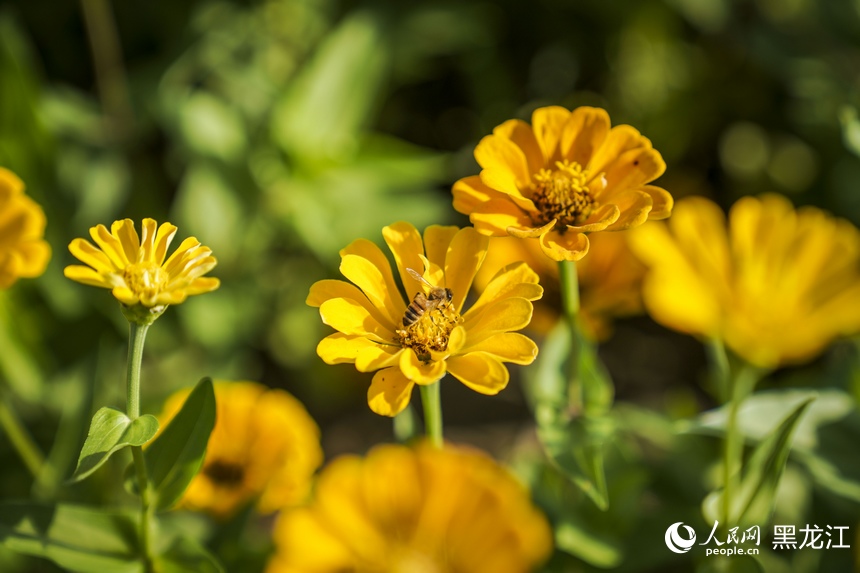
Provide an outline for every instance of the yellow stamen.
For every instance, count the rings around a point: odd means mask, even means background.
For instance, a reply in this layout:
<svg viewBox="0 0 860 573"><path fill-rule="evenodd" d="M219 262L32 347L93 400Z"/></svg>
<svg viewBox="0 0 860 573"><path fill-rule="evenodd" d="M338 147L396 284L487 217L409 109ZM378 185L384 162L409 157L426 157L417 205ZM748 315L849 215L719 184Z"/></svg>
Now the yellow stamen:
<svg viewBox="0 0 860 573"><path fill-rule="evenodd" d="M576 226L584 223L597 205L588 184L591 174L578 163L566 160L556 162L556 170L543 169L534 176L531 184L532 194L531 198L538 210L530 215L535 225L542 226L554 219L558 220L557 229L563 232L567 226Z"/></svg>
<svg viewBox="0 0 860 573"><path fill-rule="evenodd" d="M162 291L168 282L169 274L158 265L151 262L141 262L127 266L123 271L123 278L127 287L142 300L152 300Z"/></svg>

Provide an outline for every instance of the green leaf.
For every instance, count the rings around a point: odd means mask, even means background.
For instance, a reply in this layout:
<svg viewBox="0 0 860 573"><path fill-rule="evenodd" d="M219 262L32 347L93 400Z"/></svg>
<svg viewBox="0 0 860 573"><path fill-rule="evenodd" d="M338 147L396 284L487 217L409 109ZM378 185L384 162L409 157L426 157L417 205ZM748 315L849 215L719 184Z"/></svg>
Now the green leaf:
<svg viewBox="0 0 860 573"><path fill-rule="evenodd" d="M613 394L612 385L591 344L577 335L576 346L572 345L573 338L565 322L560 322L545 340L535 368L528 375L530 398L534 405L539 438L552 462L561 470L601 509L606 510L609 504L604 465L604 451L609 439L614 433L614 423L607 414L611 406ZM574 369L570 363L572 355L578 358ZM581 410L572 409L571 404L581 404ZM572 369L574 376L567 375Z"/></svg>
<svg viewBox="0 0 860 573"><path fill-rule="evenodd" d="M618 566L623 558L621 547L616 543L596 535L587 527L573 519L566 519L557 524L555 528L555 540L557 548L567 553L579 557L595 567L604 568L613 568Z"/></svg>
<svg viewBox="0 0 860 573"><path fill-rule="evenodd" d="M156 558L156 567L159 573L224 573L224 569L215 557L194 541L186 537L176 538L166 551Z"/></svg>
<svg viewBox="0 0 860 573"><path fill-rule="evenodd" d="M845 498L860 502L860 460L855 456L845 456L844 452L850 450L860 439L860 415L851 396L839 390L827 389L818 392L818 396L796 427L792 445L794 459L803 464L819 485ZM793 390L760 391L747 399L740 408L738 419L739 429L748 438L758 441L762 440L772 428L770 421L784 418L803 401L809 397L809 391ZM720 408L703 414L685 430L722 436L727 410Z"/></svg>
<svg viewBox="0 0 860 573"><path fill-rule="evenodd" d="M808 396L763 440L759 443L743 467L743 476L729 512L729 523L742 526L765 523L769 520L773 510L777 488L790 452L792 436L803 414L814 400L816 396ZM714 508L721 506L722 492L714 492L705 502L707 507Z"/></svg>
<svg viewBox="0 0 860 573"><path fill-rule="evenodd" d="M114 573L140 573L144 570L137 557L137 515L135 511L113 510L67 504L47 504L11 501L0 503L0 544L16 552L49 559L67 570L86 573L103 573L107 571Z"/></svg>
<svg viewBox="0 0 860 573"><path fill-rule="evenodd" d="M202 465L209 437L215 423L215 396L211 379L205 378L198 383L185 402L181 409L164 430L144 452L150 484L154 492L154 504L157 509L166 509L173 505L181 496Z"/></svg>
<svg viewBox="0 0 860 573"><path fill-rule="evenodd" d="M352 155L357 149L358 137L370 117L389 67L388 51L383 41L380 25L372 14L365 12L347 17L339 27L329 34L310 62L299 74L277 106L273 121L274 136L285 150L310 162L331 160L339 157Z"/></svg>
<svg viewBox="0 0 860 573"><path fill-rule="evenodd" d="M92 420L88 434L80 454L76 470L70 481L72 483L80 481L88 477L107 461L112 454L127 446L141 446L154 437L160 427L157 420L153 415L144 415L132 421L125 413L113 408L103 407L97 411Z"/></svg>

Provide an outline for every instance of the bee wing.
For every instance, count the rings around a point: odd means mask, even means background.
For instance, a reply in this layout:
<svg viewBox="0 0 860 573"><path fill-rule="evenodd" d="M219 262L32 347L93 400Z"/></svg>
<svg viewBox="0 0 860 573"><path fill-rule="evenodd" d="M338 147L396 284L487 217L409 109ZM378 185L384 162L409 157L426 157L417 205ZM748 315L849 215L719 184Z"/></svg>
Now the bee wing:
<svg viewBox="0 0 860 573"><path fill-rule="evenodd" d="M406 268L406 271L416 280L422 283L431 288L434 286L428 281L418 272L411 268Z"/></svg>

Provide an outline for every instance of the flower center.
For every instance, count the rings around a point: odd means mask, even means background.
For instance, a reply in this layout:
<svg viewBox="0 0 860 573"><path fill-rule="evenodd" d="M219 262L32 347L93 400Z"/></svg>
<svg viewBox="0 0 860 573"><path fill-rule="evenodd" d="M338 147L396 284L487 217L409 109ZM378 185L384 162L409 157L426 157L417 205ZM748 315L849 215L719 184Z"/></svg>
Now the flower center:
<svg viewBox="0 0 860 573"><path fill-rule="evenodd" d="M559 220L556 229L562 232L569 226L577 226L583 224L597 205L588 184L590 173L578 163L566 160L556 162L556 170L541 169L533 178L530 185L532 192L531 198L538 210L530 216L536 225L542 226L555 219Z"/></svg>
<svg viewBox="0 0 860 573"><path fill-rule="evenodd" d="M126 285L130 290L142 299L151 299L161 292L168 281L169 275L158 265L151 262L142 262L130 265L125 268L123 272L123 278Z"/></svg>
<svg viewBox="0 0 860 573"><path fill-rule="evenodd" d="M411 324L396 330L395 342L405 348L411 348L422 362L429 363L431 359L431 351L442 352L447 350L450 333L463 319L448 300L443 300L434 307L426 310L420 317Z"/></svg>
<svg viewBox="0 0 860 573"><path fill-rule="evenodd" d="M235 487L242 483L244 476L244 470L242 466L238 464L221 460L217 460L205 466L203 472L211 481L217 485L230 488Z"/></svg>

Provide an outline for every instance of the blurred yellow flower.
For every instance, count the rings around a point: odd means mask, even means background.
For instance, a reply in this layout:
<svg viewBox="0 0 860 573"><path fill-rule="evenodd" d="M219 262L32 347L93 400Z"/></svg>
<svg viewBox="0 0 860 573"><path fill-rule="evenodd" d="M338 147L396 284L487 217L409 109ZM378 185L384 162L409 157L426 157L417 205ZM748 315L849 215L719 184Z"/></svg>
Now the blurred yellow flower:
<svg viewBox="0 0 860 573"><path fill-rule="evenodd" d="M448 372L475 391L492 396L505 388L509 380L509 373L504 363L530 364L537 356L537 346L528 338L515 332L527 326L532 316L532 302L542 295L537 274L524 263L513 264L500 270L468 311L461 313L473 279L485 256L488 239L471 228L429 226L422 237L413 225L401 222L384 228L383 235L394 257L406 298L399 291L387 258L380 248L368 240L359 239L341 251L341 273L354 284L336 280L318 281L312 287L306 303L319 309L323 322L339 331L322 340L317 349L319 356L328 364L353 363L360 372L376 371L368 392L368 404L377 414L394 416L408 405L414 384L427 385L438 381ZM407 314L407 307L416 297L420 299Z"/></svg>
<svg viewBox="0 0 860 573"><path fill-rule="evenodd" d="M267 567L267 573L334 573L338 572L437 573L524 573L533 570L547 558L552 548L551 531L544 516L531 504L526 490L504 469L479 451L449 446L439 449L423 445L413 449L402 446L386 445L376 447L363 459L353 456L341 457L329 465L320 475L313 502L307 507L284 512L279 518L274 535L277 550Z"/></svg>
<svg viewBox="0 0 860 573"><path fill-rule="evenodd" d="M589 256L577 262L581 306L579 315L585 332L592 338L599 341L605 340L611 335L613 318L640 314L643 310L641 290L646 268L630 249L626 233L602 233L591 236ZM487 256L475 279L476 290L481 293L492 276L499 269L516 261L523 261L538 272L546 294L542 299L534 303L535 309L530 329L545 334L556 324L560 314L560 299L557 264L543 254L536 242L522 240L512 237L492 237L490 241Z"/></svg>
<svg viewBox="0 0 860 573"><path fill-rule="evenodd" d="M646 308L657 321L679 331L723 340L727 346L756 366L767 367L803 362L813 357L838 336L860 332L860 232L849 223L810 206L795 210L789 201L779 195L765 195L760 198L746 197L736 202L729 214L728 229L723 211L708 199L693 197L679 202L669 223L644 226L632 234L632 245L650 269L643 289Z"/></svg>
<svg viewBox="0 0 860 573"><path fill-rule="evenodd" d="M111 289L113 296L128 307L139 305L149 308L182 303L189 296L216 290L221 282L216 278L204 277L217 263L210 250L193 237L186 238L174 253L165 261L167 250L178 228L167 222L158 227L155 219L143 219L141 239L136 231L132 220L126 219L114 222L110 231L102 224L90 228L90 234L97 247L85 239L74 239L69 246L70 253L88 266L76 265L66 266L64 273L66 277L84 284Z"/></svg>
<svg viewBox="0 0 860 573"><path fill-rule="evenodd" d="M15 174L0 166L0 288L8 288L20 278L35 278L43 273L50 258L51 252L50 246L43 239L46 221L42 208L24 193L24 184Z"/></svg>
<svg viewBox="0 0 860 573"><path fill-rule="evenodd" d="M556 261L582 259L590 249L587 234L601 231L616 231L636 227L650 219L663 219L670 215L673 203L671 195L662 188L648 185L665 171L665 163L650 141L628 124L611 128L608 113L600 108L580 107L572 111L554 105L535 110L530 125L520 120L507 120L479 142L474 152L475 158L482 168L480 175L461 179L453 186L454 206L457 211L468 215L476 229L487 235L537 239L544 254Z"/></svg>
<svg viewBox="0 0 860 573"><path fill-rule="evenodd" d="M301 403L286 391L270 388L254 382L219 382L214 384L217 410L216 424L210 437L203 466L184 494L180 504L189 509L205 511L219 517L228 517L246 504L255 500L258 511L268 513L305 501L311 487L313 474L323 461L318 427ZM159 419L162 429L175 416L192 389L183 389L168 397Z"/></svg>

